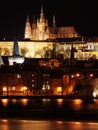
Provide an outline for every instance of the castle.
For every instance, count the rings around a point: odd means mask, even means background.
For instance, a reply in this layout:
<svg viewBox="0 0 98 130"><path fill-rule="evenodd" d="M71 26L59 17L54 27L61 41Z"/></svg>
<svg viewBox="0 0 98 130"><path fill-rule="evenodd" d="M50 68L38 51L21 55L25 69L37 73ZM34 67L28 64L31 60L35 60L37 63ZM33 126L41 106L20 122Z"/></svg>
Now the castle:
<svg viewBox="0 0 98 130"><path fill-rule="evenodd" d="M53 22L50 28L48 24L48 20L47 20L44 17L43 7L41 7L40 18L37 21L33 21L32 26L27 15L26 26L25 25L24 40L23 41L6 41L6 40L0 41L0 56L8 57L9 65L13 65L14 63L22 64L24 61L26 57L29 62L26 62L26 63L29 63L30 66L26 66L25 69L23 70L22 66L19 66L19 70L16 72L17 68L15 70L14 67L17 67L17 66L11 66L11 68L9 69L2 68L7 66L4 66L0 68L7 73L1 73L0 77L1 89L3 89L3 95L8 95L8 92L9 94L20 94L25 95L28 94L29 90L28 88L30 88L30 91L32 92L39 89L40 90L41 89L41 92L44 92L46 95L48 91L50 95L50 92L52 92L52 94L62 94L65 86L64 94L67 94L71 92L74 85L73 83L73 78L74 78L74 81L78 81L76 79L86 78L81 75L78 73L73 74L71 78L70 75L66 75L65 71L69 71L69 67L68 70L67 70L67 67L64 68L63 70L62 68L57 68L63 65L61 65L61 62L62 60L58 60L61 57L62 59L68 59L72 57L72 58L76 58L77 60L87 60L91 58L98 59L98 39L87 39L85 40L84 37L79 36L79 35L73 26L70 26L70 27L56 27L55 16L53 16ZM45 66L41 68L39 67L39 68L36 68L37 64L35 64L35 63L39 63L39 66ZM3 64L2 58L0 57L0 65L2 65ZM92 77L93 77L93 74L89 72L90 73L90 76L89 79ZM34 62L38 57L39 62ZM89 67L89 64L83 65L83 66ZM79 70L80 72L81 68L78 68L78 67L76 69ZM70 64L71 62L68 62L68 65L70 66ZM39 73L39 68L41 73ZM87 73L87 76L89 76L89 74ZM32 65L31 65L31 62L30 61L32 61ZM90 64L91 67L92 63ZM72 53L72 50L73 50L73 53ZM31 58L28 60L28 58ZM43 58L46 58L46 59L43 59ZM97 82L96 82L96 85L97 85ZM30 70L28 71L29 68ZM35 59L33 59L34 57ZM94 62L96 61L94 60ZM49 67L49 69L47 69ZM70 83L69 81L71 81ZM41 87L39 88L39 86ZM68 87L70 88L68 89ZM81 64L81 62L80 63ZM30 67L31 66L31 68ZM13 69L12 68L13 67ZM45 69L45 71L44 70ZM2 90L1 91L2 92Z"/></svg>
<svg viewBox="0 0 98 130"><path fill-rule="evenodd" d="M67 38L78 37L78 34L73 26L69 27L56 27L55 15L54 17L53 15L53 20L52 27L49 27L48 22L48 20L44 18L44 15L43 6L41 6L41 11L39 20L38 18L37 21L34 20L31 26L29 19L29 16L27 16L27 19L25 28L25 32L24 37L25 39L36 40L48 40L60 38Z"/></svg>
<svg viewBox="0 0 98 130"><path fill-rule="evenodd" d="M28 58L58 58L61 54L63 58L63 59L70 58L71 54L71 47L73 43L74 53L74 58L81 60L87 60L90 58L94 58L98 59L98 38L89 39L91 38L86 39L82 36L80 36L74 27L75 26L63 27L57 27L56 24L55 15L53 15L53 20L51 26L52 24L51 28L48 24L48 21L44 16L43 6L41 6L40 16L39 19L33 21L32 25L30 24L29 15L27 15L27 18L26 23L24 29L24 40L20 41L18 41L19 55ZM0 41L0 56L13 56L13 51L14 43L12 39L12 41L8 41L4 40L2 41ZM55 53L55 57L53 57L53 52Z"/></svg>

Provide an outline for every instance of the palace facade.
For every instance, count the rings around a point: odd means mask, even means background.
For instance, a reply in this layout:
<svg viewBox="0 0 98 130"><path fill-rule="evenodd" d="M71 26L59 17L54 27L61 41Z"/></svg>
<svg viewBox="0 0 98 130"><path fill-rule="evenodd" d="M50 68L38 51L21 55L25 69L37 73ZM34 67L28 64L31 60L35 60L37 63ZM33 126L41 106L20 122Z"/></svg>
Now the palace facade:
<svg viewBox="0 0 98 130"><path fill-rule="evenodd" d="M71 47L73 43L74 53L74 58L81 60L88 60L90 58L94 58L98 59L98 39L95 39L95 41L89 41L89 38L88 41L84 42L86 41L65 41L67 40L61 41L55 41L57 42L53 41L18 41L19 51L19 55L22 56L26 57L27 58L56 58L60 55L62 55L64 59L69 58L70 58L71 51ZM3 56L13 56L13 53L14 41L0 41L0 55ZM55 53L55 57L53 56L53 52Z"/></svg>

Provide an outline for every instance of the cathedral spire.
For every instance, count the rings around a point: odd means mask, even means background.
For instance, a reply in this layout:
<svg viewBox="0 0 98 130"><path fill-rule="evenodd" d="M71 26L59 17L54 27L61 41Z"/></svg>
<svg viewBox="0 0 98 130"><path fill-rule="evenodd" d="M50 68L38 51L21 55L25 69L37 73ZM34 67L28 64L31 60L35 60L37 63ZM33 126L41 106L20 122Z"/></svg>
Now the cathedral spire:
<svg viewBox="0 0 98 130"><path fill-rule="evenodd" d="M31 27L29 19L29 15L27 15L26 26L25 27L25 31L24 38L26 39L30 39L31 37Z"/></svg>
<svg viewBox="0 0 98 130"><path fill-rule="evenodd" d="M55 17L55 13L53 16L53 28L57 27L56 26Z"/></svg>
<svg viewBox="0 0 98 130"><path fill-rule="evenodd" d="M41 9L40 18L40 22L44 22L45 21L44 18L43 6L41 4Z"/></svg>
<svg viewBox="0 0 98 130"><path fill-rule="evenodd" d="M29 23L29 15L27 15L27 21L25 22Z"/></svg>
<svg viewBox="0 0 98 130"><path fill-rule="evenodd" d="M19 56L19 51L18 42L16 38L14 41L13 54L13 56Z"/></svg>

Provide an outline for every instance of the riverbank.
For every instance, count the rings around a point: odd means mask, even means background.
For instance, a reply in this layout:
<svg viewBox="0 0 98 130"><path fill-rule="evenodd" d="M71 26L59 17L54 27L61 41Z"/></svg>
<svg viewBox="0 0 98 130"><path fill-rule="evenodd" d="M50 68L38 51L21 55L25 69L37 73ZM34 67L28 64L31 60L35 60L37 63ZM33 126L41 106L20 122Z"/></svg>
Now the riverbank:
<svg viewBox="0 0 98 130"><path fill-rule="evenodd" d="M98 109L98 100L93 100L88 98L87 100L74 99L67 97L63 95L59 95L51 96L47 95L47 96L32 96L25 97L23 96L19 97L21 96L15 98L15 96L6 96L2 98L4 99L3 101L1 97L0 104L0 118L5 119L11 118L13 119L17 119L34 120L66 120L83 121L98 121L98 115L97 117ZM58 100L59 99L61 100ZM63 99L65 100L62 100Z"/></svg>
<svg viewBox="0 0 98 130"><path fill-rule="evenodd" d="M0 99L6 99L4 98L10 99L14 99L12 98L18 99L22 99L26 98L26 99L39 98L37 99L44 98L66 98L68 96L64 95L36 95L32 96L0 96Z"/></svg>
<svg viewBox="0 0 98 130"><path fill-rule="evenodd" d="M0 99L32 99L36 98L41 99L45 98L48 99L46 98L53 99L57 99L59 98L64 99L89 99L87 100L92 99L94 99L94 97L92 96L85 96L85 97L74 95L35 95L31 96L0 96ZM95 99L98 99L97 96Z"/></svg>

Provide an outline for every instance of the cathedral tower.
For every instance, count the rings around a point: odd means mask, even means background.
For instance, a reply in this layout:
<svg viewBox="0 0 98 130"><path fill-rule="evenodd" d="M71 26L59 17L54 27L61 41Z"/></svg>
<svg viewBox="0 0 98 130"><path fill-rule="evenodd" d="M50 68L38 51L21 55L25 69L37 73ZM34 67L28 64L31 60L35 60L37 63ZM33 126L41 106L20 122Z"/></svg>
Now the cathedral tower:
<svg viewBox="0 0 98 130"><path fill-rule="evenodd" d="M46 21L44 17L43 6L41 6L41 9L40 18L37 22L37 27L36 32L37 30L36 35L37 33L36 38L38 40L46 40L48 37L48 30L47 29L48 23L47 19Z"/></svg>
<svg viewBox="0 0 98 130"><path fill-rule="evenodd" d="M29 18L28 14L27 17L25 29L24 39L31 39L31 27L29 19Z"/></svg>

